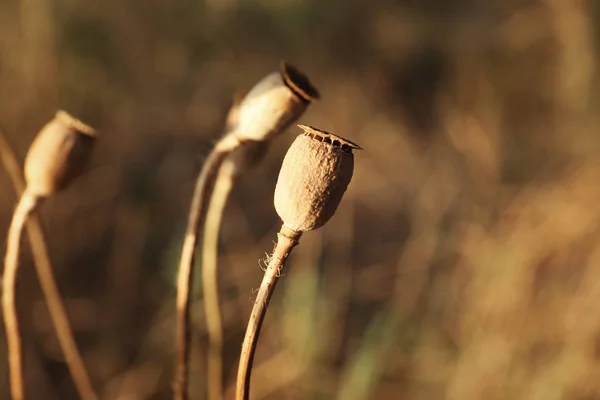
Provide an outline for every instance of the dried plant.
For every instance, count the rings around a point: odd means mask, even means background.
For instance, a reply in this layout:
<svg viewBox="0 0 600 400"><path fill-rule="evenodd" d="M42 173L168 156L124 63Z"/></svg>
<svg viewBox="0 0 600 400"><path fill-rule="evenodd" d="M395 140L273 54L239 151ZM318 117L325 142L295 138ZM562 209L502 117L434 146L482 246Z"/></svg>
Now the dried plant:
<svg viewBox="0 0 600 400"><path fill-rule="evenodd" d="M13 400L22 400L25 396L21 350L21 341L15 303L15 290L21 233L29 216L42 200L64 188L80 174L90 156L96 134L95 130L63 111L59 111L53 120L44 126L32 144L25 160L25 171L26 185L13 216L9 231L2 286L2 307L7 339L11 394ZM82 368L83 364L77 366Z"/></svg>
<svg viewBox="0 0 600 400"><path fill-rule="evenodd" d="M299 125L306 132L296 138L285 156L278 178L274 198L275 209L283 222L274 251L271 256L257 295L245 335L239 362L236 391L236 400L249 399L251 369L254 355L261 327L272 295L281 272L290 253L297 244L303 232L316 229L324 225L334 214L353 175L354 161L353 150L361 148L355 143L330 133L309 126Z"/></svg>
<svg viewBox="0 0 600 400"><path fill-rule="evenodd" d="M256 84L253 88L229 113L225 135L216 145L204 165L196 182L179 268L177 303L177 371L174 398L180 400L187 398L187 386L189 358L189 339L190 335L189 318L191 284L193 280L193 267L199 229L207 217L207 213L212 215L210 226L206 231L208 233L203 264L203 284L209 340L209 360L208 364L209 399L222 399L222 326L219 308L216 267L216 245L222 210L224 206L234 178L241 170L257 161L264 152L268 141L280 133L303 114L310 102L319 97L318 93L303 74L285 61L281 66L280 71L271 73ZM219 179L228 181L219 187L219 195L214 201L210 200L212 191ZM231 163L220 172L222 164L231 156ZM205 211L210 206L211 211Z"/></svg>
<svg viewBox="0 0 600 400"><path fill-rule="evenodd" d="M92 386L80 353L77 346L60 294L55 278L42 228L37 216L33 213L29 218L27 224L27 230L34 263L44 297L49 310L50 316L54 325L57 337L76 388L81 398L85 400L94 400L98 398ZM20 197L25 190L25 183L20 168L13 151L4 137L4 132L0 128L0 158L12 182L16 194Z"/></svg>

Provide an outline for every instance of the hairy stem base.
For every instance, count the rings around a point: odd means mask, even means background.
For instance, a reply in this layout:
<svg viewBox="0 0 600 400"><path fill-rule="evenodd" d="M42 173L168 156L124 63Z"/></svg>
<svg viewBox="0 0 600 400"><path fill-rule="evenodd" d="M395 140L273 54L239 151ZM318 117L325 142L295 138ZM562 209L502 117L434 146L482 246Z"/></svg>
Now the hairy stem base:
<svg viewBox="0 0 600 400"><path fill-rule="evenodd" d="M265 273L254 304L245 335L239 362L236 390L236 400L247 400L249 397L251 372L252 364L262 324L267 311L268 305L285 262L292 250L297 244L302 233L282 226L278 234L278 241Z"/></svg>

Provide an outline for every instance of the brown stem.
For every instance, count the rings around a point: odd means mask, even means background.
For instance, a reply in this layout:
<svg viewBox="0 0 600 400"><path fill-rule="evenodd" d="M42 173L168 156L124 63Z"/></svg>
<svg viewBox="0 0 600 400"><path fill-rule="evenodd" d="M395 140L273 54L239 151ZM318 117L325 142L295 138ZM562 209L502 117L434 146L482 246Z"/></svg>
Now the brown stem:
<svg viewBox="0 0 600 400"><path fill-rule="evenodd" d="M189 367L190 329L189 323L190 305L190 294L193 281L193 267L198 239L198 231L205 217L205 211L211 190L220 166L228 154L239 145L239 141L231 135L227 135L218 143L208 157L197 179L188 219L188 223L179 266L177 290L177 361L176 380L174 390L174 400L187 400L188 371Z"/></svg>
<svg viewBox="0 0 600 400"><path fill-rule="evenodd" d="M13 400L23 400L25 395L25 390L23 380L23 376L21 350L21 340L18 323L17 313L15 305L15 289L18 266L18 261L20 241L21 235L29 214L33 211L38 201L36 197L25 191L20 200L14 212L12 221L9 230L7 248L5 259L4 272L2 283L2 303L4 322L6 332L8 352L8 358L10 374L10 384L11 396Z"/></svg>
<svg viewBox="0 0 600 400"><path fill-rule="evenodd" d="M98 397L94 391L73 334L53 273L53 269L40 223L36 215L32 212L27 223L27 231L36 269L42 290L56 333L59 343L64 354L67 366L71 374L76 388L81 398L85 400L96 400ZM0 127L0 158L12 182L15 191L19 197L25 190L25 184L16 158L5 138Z"/></svg>
<svg viewBox="0 0 600 400"><path fill-rule="evenodd" d="M219 170L206 213L202 251L202 279L205 313L209 343L207 379L208 393L208 400L219 400L223 399L222 376L222 355L223 337L222 322L219 304L218 281L217 271L218 243L220 228L223 212L234 183L234 172L236 167L234 162L228 160L223 163Z"/></svg>
<svg viewBox="0 0 600 400"><path fill-rule="evenodd" d="M280 274L280 272L293 248L297 245L302 233L282 226L278 234L278 241L261 283L248 324L243 343L239 363L236 390L236 400L247 400L249 397L251 372L252 364L262 324L265 317L270 299L273 293Z"/></svg>

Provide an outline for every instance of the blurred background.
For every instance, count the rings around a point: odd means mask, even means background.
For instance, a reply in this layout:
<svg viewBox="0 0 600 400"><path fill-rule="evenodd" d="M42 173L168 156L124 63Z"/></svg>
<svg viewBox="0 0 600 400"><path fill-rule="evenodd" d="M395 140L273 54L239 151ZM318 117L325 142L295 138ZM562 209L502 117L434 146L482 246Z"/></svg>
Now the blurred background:
<svg viewBox="0 0 600 400"><path fill-rule="evenodd" d="M37 130L61 107L102 130L91 165L73 186L43 204L40 213L55 271L87 368L102 399L170 399L175 343L175 278L195 176L221 131L234 94L245 91L285 59L307 74L323 96L299 121L339 134L360 144L365 150L355 153L355 176L334 218L322 229L304 234L277 288L263 328L254 365L252 394L254 399L600 399L600 72L600 2L592 0L342 0L143 0L91 2L68 0L5 0L0 3L0 122L21 163ZM225 387L231 399L240 346L262 273L259 263L272 248L280 223L271 201L282 156L300 130L293 126L274 142L265 161L240 180L226 209L220 247L220 289L225 332ZM30 399L76 399L77 395L63 359L40 290L27 242L24 238L18 295ZM205 399L207 342L200 281L194 285L191 399ZM17 199L7 174L0 170L0 237L3 243ZM7 364L0 362L0 398L8 398ZM5 360L5 346L0 346L0 359Z"/></svg>

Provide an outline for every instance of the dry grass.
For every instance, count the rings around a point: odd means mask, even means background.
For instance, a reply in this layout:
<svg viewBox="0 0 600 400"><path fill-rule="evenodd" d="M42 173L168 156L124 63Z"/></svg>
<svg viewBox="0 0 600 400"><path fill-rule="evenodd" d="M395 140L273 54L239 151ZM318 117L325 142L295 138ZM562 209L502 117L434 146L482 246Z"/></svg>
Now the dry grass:
<svg viewBox="0 0 600 400"><path fill-rule="evenodd" d="M598 7L594 2L556 0L421 2L247 2L134 1L83 6L59 0L28 20L17 3L0 3L0 118L21 158L36 131L59 108L66 108L102 131L91 167L60 199L50 199L40 211L65 305L93 383L103 399L171 399L174 345L175 276L195 174L219 134L234 91L244 90L286 58L305 71L323 95L300 120L357 141L365 150L357 155L354 179L335 217L318 235L305 237L286 267L286 275L272 300L254 363L252 398L429 399L592 399L600 397L599 213L596 200L600 197ZM271 202L282 155L295 134L277 139L263 164L239 182L224 213L220 250L220 294L223 305L225 388L232 388L245 325L262 272L255 260L271 244L279 223ZM25 359L25 383L31 399L72 399L76 393L61 356L24 241L17 293ZM199 303L193 316L191 398L204 398L206 386L206 328ZM8 177L0 173L0 232L6 232L15 200ZM0 362L0 398L8 397L7 366ZM52 68L37 68L36 53ZM200 282L195 282L196 301L201 302Z"/></svg>

